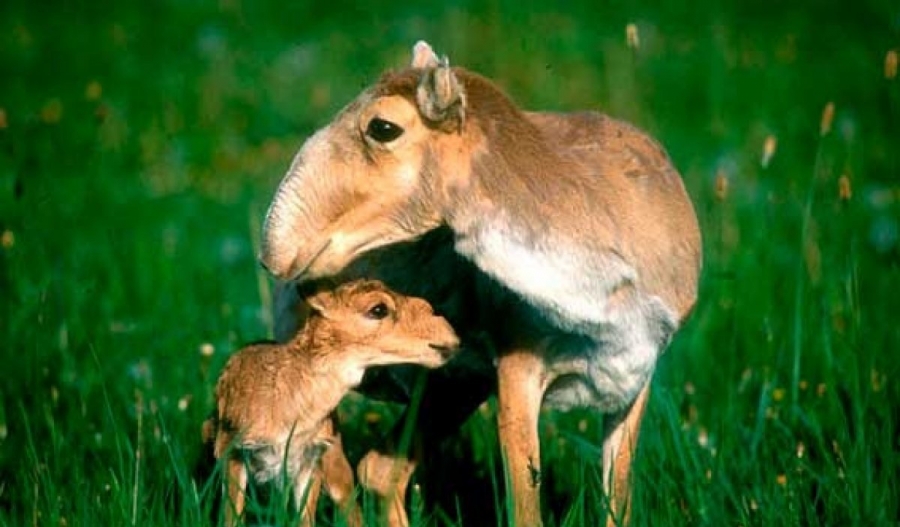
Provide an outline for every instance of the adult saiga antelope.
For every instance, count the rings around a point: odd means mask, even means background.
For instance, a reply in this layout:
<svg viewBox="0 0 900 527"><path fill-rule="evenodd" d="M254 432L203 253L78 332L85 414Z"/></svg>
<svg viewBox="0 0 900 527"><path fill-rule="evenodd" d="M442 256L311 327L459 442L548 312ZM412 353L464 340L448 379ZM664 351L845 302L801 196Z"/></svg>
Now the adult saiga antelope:
<svg viewBox="0 0 900 527"><path fill-rule="evenodd" d="M435 269L405 265L413 259L380 258L363 270L393 276L391 287L426 297L432 304L464 307L457 297L476 299L480 315L455 328L464 337L470 329L485 331L495 351L499 436L512 492L514 525L540 526L538 416L542 404L563 408L586 405L604 413L603 464L605 488L613 508L608 522L628 521L631 463L656 361L695 304L701 263L701 241L696 216L681 179L663 149L644 132L597 112L555 113L522 111L490 80L439 59L424 41L414 46L411 67L383 75L304 144L279 187L266 218L260 262L279 279L301 283L321 277L339 276L390 244L410 242L403 251L418 251L422 259L438 254L447 267L474 266L478 279L460 283L456 290L429 283L442 280ZM463 355L485 353L464 339ZM282 289L282 305L290 303L290 288ZM494 285L484 290L460 291L485 283ZM295 316L289 308L280 315L284 320ZM455 325L454 313L444 313Z"/></svg>

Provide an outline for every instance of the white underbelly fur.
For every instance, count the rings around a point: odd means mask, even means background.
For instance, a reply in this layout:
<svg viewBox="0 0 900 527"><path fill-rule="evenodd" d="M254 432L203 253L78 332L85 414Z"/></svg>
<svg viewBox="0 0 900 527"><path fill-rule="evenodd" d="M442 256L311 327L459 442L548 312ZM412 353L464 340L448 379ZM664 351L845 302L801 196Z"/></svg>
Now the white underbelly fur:
<svg viewBox="0 0 900 527"><path fill-rule="evenodd" d="M671 312L655 297L637 299L631 306L611 310L610 319L588 337L559 336L548 339L543 353L547 364L549 383L544 402L547 407L561 409L576 407L592 407L608 413L619 411L627 407L650 380L660 353L664 350L676 328Z"/></svg>
<svg viewBox="0 0 900 527"><path fill-rule="evenodd" d="M579 406L595 407L605 412L619 411L631 403L652 376L658 356L668 343L677 326L676 314L658 297L642 292L636 270L612 252L605 255L587 254L580 248L567 248L564 243L543 239L540 247L525 243L502 227L503 221L480 224L493 226L476 231L475 235L457 239L457 250L470 258L485 272L517 294L543 318L560 331L546 339L541 351L547 364L550 383L544 399L547 406L563 409ZM610 298L624 286L628 295Z"/></svg>
<svg viewBox="0 0 900 527"><path fill-rule="evenodd" d="M295 437L289 444L286 439L270 443L243 443L240 448L244 451L249 475L258 485L271 482L280 488L285 488L285 484L292 486L295 494L303 495L314 471L328 443L315 441L304 444Z"/></svg>

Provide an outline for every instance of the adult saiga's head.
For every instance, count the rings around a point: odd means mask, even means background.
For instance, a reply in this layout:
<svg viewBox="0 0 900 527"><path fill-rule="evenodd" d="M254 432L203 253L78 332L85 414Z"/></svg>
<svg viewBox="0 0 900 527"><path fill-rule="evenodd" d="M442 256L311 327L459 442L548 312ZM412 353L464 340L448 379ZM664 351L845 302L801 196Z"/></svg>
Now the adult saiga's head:
<svg viewBox="0 0 900 527"><path fill-rule="evenodd" d="M428 44L421 41L414 46L411 66L399 72L386 74L373 86L365 90L327 125L307 140L297 155L277 191L265 220L261 257L262 264L277 277L283 279L309 279L336 274L362 253L387 244L413 239L441 225L448 178L464 177L468 169L464 131L466 127L466 93L446 58L440 60Z"/></svg>

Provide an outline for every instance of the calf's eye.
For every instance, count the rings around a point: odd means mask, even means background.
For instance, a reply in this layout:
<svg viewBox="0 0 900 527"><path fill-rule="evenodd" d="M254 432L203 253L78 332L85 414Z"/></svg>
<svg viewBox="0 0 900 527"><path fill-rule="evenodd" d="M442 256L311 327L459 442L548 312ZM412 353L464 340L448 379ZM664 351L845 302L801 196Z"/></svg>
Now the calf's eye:
<svg viewBox="0 0 900 527"><path fill-rule="evenodd" d="M404 133L403 128L392 122L376 117L367 124L366 134L374 140L383 143L391 142Z"/></svg>
<svg viewBox="0 0 900 527"><path fill-rule="evenodd" d="M372 307L367 311L366 315L367 317L375 320L379 320L383 319L387 317L389 313L389 309L385 303L381 302Z"/></svg>

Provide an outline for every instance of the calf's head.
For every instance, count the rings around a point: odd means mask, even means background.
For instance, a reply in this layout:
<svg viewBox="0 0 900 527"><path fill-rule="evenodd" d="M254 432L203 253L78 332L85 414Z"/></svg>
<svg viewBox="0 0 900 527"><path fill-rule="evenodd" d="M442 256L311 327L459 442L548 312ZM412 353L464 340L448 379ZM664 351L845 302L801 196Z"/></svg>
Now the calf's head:
<svg viewBox="0 0 900 527"><path fill-rule="evenodd" d="M388 289L383 283L373 280L358 280L344 284L333 290L324 291L308 298L307 302L312 310L313 335L323 346L313 347L314 352L323 353L342 362L348 361L362 370L370 366L396 364L417 364L434 368L442 365L458 351L459 339L448 322L434 313L431 305L422 299L400 295ZM337 354L343 357L332 357Z"/></svg>
<svg viewBox="0 0 900 527"><path fill-rule="evenodd" d="M307 140L297 155L277 191L265 220L260 262L280 279L311 279L336 274L360 254L387 244L413 239L442 224L445 176L459 173L459 160L463 159L466 98L463 87L445 59L440 61L427 44L420 42L414 47L411 67L399 72L385 74L378 83L364 91L328 124Z"/></svg>

